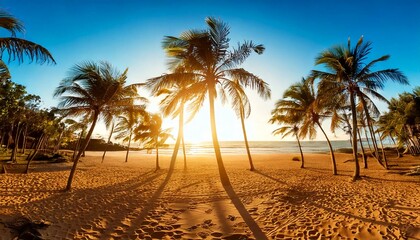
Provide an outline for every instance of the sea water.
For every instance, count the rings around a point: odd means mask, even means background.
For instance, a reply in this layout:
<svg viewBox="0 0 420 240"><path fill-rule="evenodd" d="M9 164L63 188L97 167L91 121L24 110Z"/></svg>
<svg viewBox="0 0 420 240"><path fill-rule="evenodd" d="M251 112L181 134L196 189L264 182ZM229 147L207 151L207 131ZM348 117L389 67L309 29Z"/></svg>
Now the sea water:
<svg viewBox="0 0 420 240"><path fill-rule="evenodd" d="M262 154L285 153L299 153L297 141L250 141L249 143L251 154ZM246 154L245 143L242 141L220 141L220 146L222 154ZM329 147L326 141L301 141L302 151L305 153L325 153L329 152ZM188 155L209 154L213 154L214 151L212 142L203 142L199 143L186 144L186 152ZM352 148L349 141L340 140L338 141L330 141L334 150ZM171 144L166 148L162 148L159 153L166 154L172 154L173 148L173 144ZM182 146L180 146L179 153L180 155L182 152Z"/></svg>

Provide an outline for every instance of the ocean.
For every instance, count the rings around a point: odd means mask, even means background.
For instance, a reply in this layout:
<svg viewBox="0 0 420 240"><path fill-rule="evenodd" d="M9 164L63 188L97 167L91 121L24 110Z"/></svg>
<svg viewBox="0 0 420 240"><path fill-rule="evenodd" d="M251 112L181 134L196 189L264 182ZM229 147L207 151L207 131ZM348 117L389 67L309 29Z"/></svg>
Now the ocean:
<svg viewBox="0 0 420 240"><path fill-rule="evenodd" d="M261 154L284 153L299 153L298 145L296 141L249 141L251 154ZM246 154L245 145L243 141L221 141L220 144L222 154ZM326 153L330 151L326 141L301 141L302 149L303 153ZM202 143L186 144L186 151L188 155L207 154L213 154L214 152L212 142L200 142ZM347 140L342 140L338 141L330 141L334 150L346 148L351 148L350 142ZM171 144L166 148L161 148L160 153L167 155L172 154L173 148L173 144ZM182 148L180 148L179 154L182 154Z"/></svg>

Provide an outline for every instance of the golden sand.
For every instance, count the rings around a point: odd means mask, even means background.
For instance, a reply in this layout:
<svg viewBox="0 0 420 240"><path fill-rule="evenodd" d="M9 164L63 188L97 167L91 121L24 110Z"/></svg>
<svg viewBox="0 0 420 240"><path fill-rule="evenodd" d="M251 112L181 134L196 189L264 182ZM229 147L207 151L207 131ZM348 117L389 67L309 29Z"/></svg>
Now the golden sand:
<svg viewBox="0 0 420 240"><path fill-rule="evenodd" d="M213 156L188 156L188 170L183 169L182 157L178 158L175 170L170 179L166 179L169 157L161 156L161 171L154 172L154 156L136 152L130 153L129 163L124 163L124 152L109 152L104 163L100 163L101 152L87 152L87 156L80 161L71 192L63 192L72 163L48 164L34 164L30 175L11 173L0 175L0 222L9 222L18 216L25 216L35 220L45 220L51 223L50 227L40 230L44 239L254 239L255 228L249 228L243 216L251 216L268 239L420 239L420 177L399 174L404 168L420 163L420 159L410 156L390 162L395 170L385 171L373 159L369 159L369 169L361 169L362 180L351 182L354 162L350 161L351 155L337 154L338 177L332 175L329 156L322 154L305 154L306 168L300 169L300 163L291 159L299 154L253 155L256 172L247 171L248 161L245 155L223 155L224 161L235 194L245 207L245 211L238 209L220 182L216 162ZM0 239L8 240L12 238L10 230L0 223Z"/></svg>

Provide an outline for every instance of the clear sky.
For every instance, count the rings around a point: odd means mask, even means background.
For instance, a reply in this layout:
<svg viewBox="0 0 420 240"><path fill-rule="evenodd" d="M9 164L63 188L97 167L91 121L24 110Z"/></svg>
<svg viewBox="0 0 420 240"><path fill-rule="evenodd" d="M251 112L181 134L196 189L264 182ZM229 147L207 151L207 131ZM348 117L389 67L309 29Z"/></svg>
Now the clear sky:
<svg viewBox="0 0 420 240"><path fill-rule="evenodd" d="M99 0L36 0L0 0L0 7L24 22L26 29L26 34L18 36L40 44L49 49L56 61L56 65L39 65L26 61L20 65L9 63L13 81L27 86L27 92L41 96L45 107L56 106L58 101L52 97L52 93L74 64L89 60L97 61L107 60L122 71L128 67L128 83L143 82L149 78L161 75L167 71L165 55L161 47L161 41L165 35L177 36L184 30L205 28L204 17L211 16L219 18L231 25L231 43L235 47L238 41L249 40L264 44L266 50L263 55L252 55L243 66L269 83L272 90L272 100L263 101L250 94L252 99L252 114L246 122L249 140L274 140L280 138L270 135L275 126L267 123L275 101L281 97L285 89L305 76L314 68L314 59L318 53L336 44L346 44L349 36L355 44L362 34L365 40L373 42L372 58L390 54L391 58L387 62L378 64L378 68L398 68L404 72L409 79L411 86L400 86L389 82L382 93L388 98L396 96L399 92L409 91L420 83L420 1L415 0L335 1L300 1L294 0L274 1L185 1ZM219 105L216 110L219 140L242 140L240 123L229 107ZM186 125L186 141L210 140L208 109L205 105L197 117ZM96 134L107 136L104 126L99 126ZM330 134L332 139L348 139L339 132L336 137ZM176 126L176 122L167 120L166 126ZM384 112L387 106L383 103L377 103ZM317 139L324 139L319 132ZM0 32L5 37L6 32ZM141 93L148 96L146 92Z"/></svg>

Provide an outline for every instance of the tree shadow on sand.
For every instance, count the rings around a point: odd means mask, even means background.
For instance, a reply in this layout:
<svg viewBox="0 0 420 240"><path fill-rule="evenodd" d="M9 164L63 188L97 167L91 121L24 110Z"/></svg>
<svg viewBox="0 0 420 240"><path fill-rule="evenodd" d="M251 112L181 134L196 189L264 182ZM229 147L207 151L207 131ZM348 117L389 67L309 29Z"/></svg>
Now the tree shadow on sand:
<svg viewBox="0 0 420 240"><path fill-rule="evenodd" d="M287 183L271 176L259 170L255 170L251 172L256 173L272 180L282 184L287 184Z"/></svg>
<svg viewBox="0 0 420 240"><path fill-rule="evenodd" d="M242 202L234 190L232 186L233 185L225 185L223 186L227 194L235 207L238 211L242 218L253 234L256 239L261 240L268 239L264 232L261 229L255 221L247 210Z"/></svg>
<svg viewBox="0 0 420 240"><path fill-rule="evenodd" d="M104 234L108 234L121 224L128 214L140 206L146 205L144 198L148 198L145 193L149 192L150 185L164 173L154 173L154 171L149 171L140 174L123 182L110 185L101 186L96 188L80 189L75 189L69 192L59 192L44 199L29 202L21 205L28 213L28 215L41 216L46 216L51 223L53 229L57 223L70 221L74 224L67 226L67 237L75 237L76 233L83 234L87 226L90 226L90 230L94 236L99 238L106 237ZM63 209L60 216L51 215L51 213L43 213L46 207L53 209ZM101 220L107 222L106 227L100 228L95 224ZM74 207L77 201L76 210Z"/></svg>

